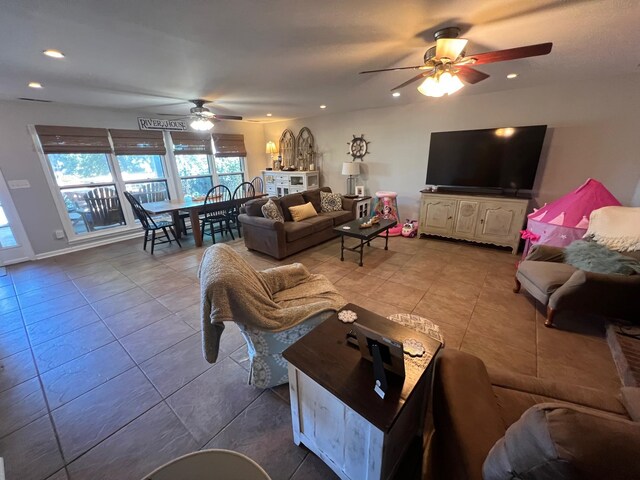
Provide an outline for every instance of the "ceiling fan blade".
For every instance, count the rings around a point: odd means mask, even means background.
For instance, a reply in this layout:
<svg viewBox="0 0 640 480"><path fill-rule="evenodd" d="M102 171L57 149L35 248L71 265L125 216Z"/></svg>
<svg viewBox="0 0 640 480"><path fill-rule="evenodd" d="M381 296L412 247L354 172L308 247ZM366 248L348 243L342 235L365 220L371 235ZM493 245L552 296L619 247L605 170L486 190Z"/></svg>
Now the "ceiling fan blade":
<svg viewBox="0 0 640 480"><path fill-rule="evenodd" d="M371 70L359 72L359 74L376 73L380 72L393 71L399 70L418 69L422 69L426 67L423 65L419 65L417 66L398 67L392 68L387 68L383 69Z"/></svg>
<svg viewBox="0 0 640 480"><path fill-rule="evenodd" d="M173 120L180 120L190 118L190 116L178 116L178 114L157 113L156 113L153 115L174 117Z"/></svg>
<svg viewBox="0 0 640 480"><path fill-rule="evenodd" d="M391 91L394 91L404 87L421 79L425 77L430 75L430 72L421 72L421 73L407 81L391 89Z"/></svg>
<svg viewBox="0 0 640 480"><path fill-rule="evenodd" d="M536 56L546 55L550 53L552 49L552 42L545 43L514 48L471 55L467 57L475 59L474 65L486 64L512 60Z"/></svg>
<svg viewBox="0 0 640 480"><path fill-rule="evenodd" d="M464 49L468 41L468 40L460 38L439 38L436 42L436 54L435 58L439 59L446 58L452 61L456 60L460 55Z"/></svg>
<svg viewBox="0 0 640 480"><path fill-rule="evenodd" d="M469 84L475 84L486 79L491 76L475 69L468 67L459 67L457 75L462 80Z"/></svg>
<svg viewBox="0 0 640 480"><path fill-rule="evenodd" d="M216 118L222 120L243 120L243 116L227 115L214 114L214 118Z"/></svg>

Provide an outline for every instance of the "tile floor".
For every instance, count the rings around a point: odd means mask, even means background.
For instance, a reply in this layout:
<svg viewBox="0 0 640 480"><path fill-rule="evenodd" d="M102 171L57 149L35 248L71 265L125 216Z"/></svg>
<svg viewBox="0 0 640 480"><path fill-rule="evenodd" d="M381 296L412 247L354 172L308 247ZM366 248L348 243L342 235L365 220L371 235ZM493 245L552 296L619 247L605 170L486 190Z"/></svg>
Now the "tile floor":
<svg viewBox="0 0 640 480"><path fill-rule="evenodd" d="M287 386L265 391L246 385L248 357L239 330L231 324L223 336L219 361L213 366L205 362L201 353L197 266L203 251L186 241L182 250L165 244L152 256L142 251L140 240L134 240L11 267L0 280L0 456L4 457L9 479L139 479L153 468L182 454L202 448L227 448L244 452L260 463L274 479L336 478L317 457L292 443ZM604 336L601 319L559 316L557 329L545 329L540 309L531 298L511 291L516 257L496 249L439 240L392 238L388 252L376 245L366 251L364 268L356 265L356 255L346 251L345 262L339 262L339 241L331 241L280 262L245 250L242 241L229 242L258 269L300 260L313 272L324 274L341 289L346 299L383 315L411 311L435 321L444 332L447 348L458 348L480 356L490 367L505 368L526 374L612 390L620 385Z"/></svg>

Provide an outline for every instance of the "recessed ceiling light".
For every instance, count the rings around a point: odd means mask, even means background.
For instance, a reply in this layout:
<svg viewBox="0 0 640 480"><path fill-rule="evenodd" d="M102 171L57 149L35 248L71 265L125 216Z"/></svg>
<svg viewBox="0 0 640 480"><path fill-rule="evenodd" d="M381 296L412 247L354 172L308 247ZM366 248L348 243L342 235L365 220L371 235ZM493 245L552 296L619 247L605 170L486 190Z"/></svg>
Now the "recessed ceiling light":
<svg viewBox="0 0 640 480"><path fill-rule="evenodd" d="M268 117L272 117L272 113L267 113L266 116Z"/></svg>
<svg viewBox="0 0 640 480"><path fill-rule="evenodd" d="M57 50L53 49L48 49L41 52L45 55L52 58L61 59L65 57L65 55L61 52Z"/></svg>
<svg viewBox="0 0 640 480"><path fill-rule="evenodd" d="M325 105L320 105L321 110L322 109L326 109L328 107Z"/></svg>
<svg viewBox="0 0 640 480"><path fill-rule="evenodd" d="M518 74L516 73L511 73L507 75L508 80L509 79L513 79L518 77Z"/></svg>
<svg viewBox="0 0 640 480"><path fill-rule="evenodd" d="M398 97L402 94L401 93L396 91L397 92L393 92L392 95L394 97Z"/></svg>
<svg viewBox="0 0 640 480"><path fill-rule="evenodd" d="M36 89L40 89L43 88L42 84L38 82L29 82L28 85L28 87Z"/></svg>

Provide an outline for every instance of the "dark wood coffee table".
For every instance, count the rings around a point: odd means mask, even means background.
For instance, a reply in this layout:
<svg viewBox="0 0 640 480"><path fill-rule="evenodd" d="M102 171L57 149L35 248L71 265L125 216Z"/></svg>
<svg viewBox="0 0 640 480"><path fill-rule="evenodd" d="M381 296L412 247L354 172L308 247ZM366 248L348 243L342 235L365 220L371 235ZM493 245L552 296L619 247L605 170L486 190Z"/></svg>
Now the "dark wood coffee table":
<svg viewBox="0 0 640 480"><path fill-rule="evenodd" d="M369 246L372 240L383 232L386 232L385 239L385 250L388 250L388 245L389 229L396 225L397 221L393 220L381 219L379 223L367 228L360 228L360 225L369 219L365 218L346 223L337 227L333 230L341 236L341 261L344 261L344 249L360 253L360 257L359 266L363 266L363 252L365 244ZM354 247L344 247L344 236L352 237L360 240L360 244Z"/></svg>
<svg viewBox="0 0 640 480"><path fill-rule="evenodd" d="M336 314L321 324L284 351L283 356L288 361L293 435L296 445L302 443L316 454L342 479L386 479L392 476L412 441L422 434L429 390L433 359L442 346L440 342L426 335L400 325L354 304L347 304L343 310L353 310L358 316L357 322L389 338L401 341L411 338L418 340L425 346L426 354L419 358L404 357L405 378L387 374L388 388L384 400L374 392L373 363L362 358L360 351L346 342L346 335L354 326L340 322Z"/></svg>

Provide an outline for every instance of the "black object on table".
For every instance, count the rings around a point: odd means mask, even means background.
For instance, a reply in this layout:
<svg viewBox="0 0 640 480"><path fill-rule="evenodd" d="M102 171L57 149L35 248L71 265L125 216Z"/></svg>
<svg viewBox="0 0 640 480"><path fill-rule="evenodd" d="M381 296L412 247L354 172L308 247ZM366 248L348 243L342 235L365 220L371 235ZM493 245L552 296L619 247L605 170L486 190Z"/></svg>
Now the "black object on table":
<svg viewBox="0 0 640 480"><path fill-rule="evenodd" d="M361 224L368 220L367 218L352 221L334 228L334 231L341 236L341 261L344 261L344 249L360 253L360 257L359 266L363 266L363 248L365 244L369 246L371 241L382 233L386 231L385 240L385 250L388 250L389 229L393 227L397 224L396 220L381 219L378 223L366 228L360 228ZM354 247L344 247L344 236L360 239L360 244Z"/></svg>

